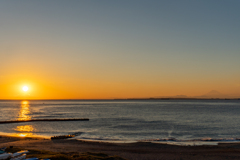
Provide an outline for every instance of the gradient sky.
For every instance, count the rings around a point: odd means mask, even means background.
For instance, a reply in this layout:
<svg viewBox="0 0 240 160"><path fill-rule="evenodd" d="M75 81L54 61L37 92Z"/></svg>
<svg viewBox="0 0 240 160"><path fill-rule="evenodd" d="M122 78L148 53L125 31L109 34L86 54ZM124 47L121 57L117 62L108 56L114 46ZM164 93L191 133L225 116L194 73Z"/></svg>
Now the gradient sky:
<svg viewBox="0 0 240 160"><path fill-rule="evenodd" d="M216 90L224 94L240 96L240 31L240 22L239 18L240 12L240 0L234 0L127 0L50 0L1 0L0 6L0 99L20 99L24 98L43 99L74 99L151 97L180 95L195 96L204 94L212 90ZM29 91L25 93L20 89L25 85L29 86Z"/></svg>

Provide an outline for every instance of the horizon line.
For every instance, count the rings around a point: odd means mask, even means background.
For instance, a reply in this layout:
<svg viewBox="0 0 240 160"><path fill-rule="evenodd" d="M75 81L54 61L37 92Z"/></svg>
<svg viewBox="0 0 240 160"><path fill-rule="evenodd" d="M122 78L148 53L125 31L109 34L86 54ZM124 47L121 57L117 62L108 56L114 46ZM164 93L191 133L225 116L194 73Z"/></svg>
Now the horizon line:
<svg viewBox="0 0 240 160"><path fill-rule="evenodd" d="M53 100L58 101L76 101L93 100L240 100L240 96L239 98L191 98L189 97L185 98L181 98L167 97L169 98L165 97L167 98L113 98L97 99L0 99L0 101L39 101L37 100L44 101L55 101Z"/></svg>

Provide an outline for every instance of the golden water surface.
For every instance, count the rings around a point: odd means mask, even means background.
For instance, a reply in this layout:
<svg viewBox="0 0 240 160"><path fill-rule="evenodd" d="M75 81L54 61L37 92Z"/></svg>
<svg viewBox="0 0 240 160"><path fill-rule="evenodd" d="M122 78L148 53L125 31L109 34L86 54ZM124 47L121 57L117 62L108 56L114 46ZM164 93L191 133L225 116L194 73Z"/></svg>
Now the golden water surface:
<svg viewBox="0 0 240 160"><path fill-rule="evenodd" d="M32 137L33 135L32 131L33 132L35 130L32 125L20 125L16 127L13 129L19 132L18 134L17 132L15 136L26 137ZM21 104L19 113L18 120L30 120L32 117L28 115L31 113L29 108L30 108L29 102L27 101L22 101Z"/></svg>

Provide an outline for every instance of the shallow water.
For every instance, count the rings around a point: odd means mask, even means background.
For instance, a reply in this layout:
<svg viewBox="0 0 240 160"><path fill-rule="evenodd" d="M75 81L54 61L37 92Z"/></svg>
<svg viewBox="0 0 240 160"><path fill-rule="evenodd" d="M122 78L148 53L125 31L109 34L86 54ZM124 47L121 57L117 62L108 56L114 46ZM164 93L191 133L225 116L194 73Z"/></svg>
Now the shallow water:
<svg viewBox="0 0 240 160"><path fill-rule="evenodd" d="M206 142L225 141L239 141L240 135L240 100L131 100L113 101L107 101L0 101L0 121L11 120L43 119L50 118L89 118L90 121L44 122L33 122L4 124L0 124L0 134L4 134L18 136L43 136L48 137L60 135L75 134L77 139L115 141L143 141L166 142L189 142L202 141Z"/></svg>

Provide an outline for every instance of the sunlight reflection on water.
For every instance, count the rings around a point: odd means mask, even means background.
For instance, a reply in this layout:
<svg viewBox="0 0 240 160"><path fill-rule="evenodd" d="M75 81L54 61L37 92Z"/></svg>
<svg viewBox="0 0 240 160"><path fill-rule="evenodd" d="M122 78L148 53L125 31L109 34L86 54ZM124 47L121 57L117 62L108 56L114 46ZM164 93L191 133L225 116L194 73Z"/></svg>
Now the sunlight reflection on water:
<svg viewBox="0 0 240 160"><path fill-rule="evenodd" d="M32 137L33 135L34 134L30 132L33 132L35 130L32 125L20 125L22 126L18 126L14 128L14 130L19 132L20 133L16 133L15 136L24 137ZM28 101L22 101L21 104L21 108L19 112L19 115L18 120L29 120L33 117L29 116L30 112L29 108L30 106Z"/></svg>
<svg viewBox="0 0 240 160"><path fill-rule="evenodd" d="M21 132L32 132L34 129L32 125L25 125L23 126L17 126L14 130Z"/></svg>
<svg viewBox="0 0 240 160"><path fill-rule="evenodd" d="M21 108L19 114L18 120L27 120L31 119L31 116L28 115L30 114L29 107L29 102L27 101L22 101L21 104Z"/></svg>

